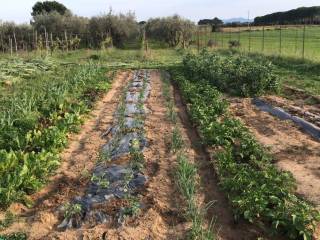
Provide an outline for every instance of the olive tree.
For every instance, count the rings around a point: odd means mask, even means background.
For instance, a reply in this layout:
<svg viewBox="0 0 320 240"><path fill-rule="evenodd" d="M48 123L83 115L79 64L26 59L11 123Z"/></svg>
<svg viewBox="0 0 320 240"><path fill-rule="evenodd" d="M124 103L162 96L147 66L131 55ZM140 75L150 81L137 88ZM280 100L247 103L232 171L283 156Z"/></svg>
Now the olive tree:
<svg viewBox="0 0 320 240"><path fill-rule="evenodd" d="M126 14L117 14L119 15L114 14L110 11L108 14L100 15L101 16L92 17L89 22L89 31L91 35L95 47L100 46L102 42L105 42L106 40L111 38L114 45L118 47L123 47L125 42L131 39L136 38L139 34L139 26L137 22L134 14L130 12Z"/></svg>
<svg viewBox="0 0 320 240"><path fill-rule="evenodd" d="M169 17L157 18L149 19L146 25L146 32L148 37L156 40L166 42L170 47L175 47L181 44L185 47L191 41L192 35L195 29L195 24L189 20L182 18L177 15Z"/></svg>

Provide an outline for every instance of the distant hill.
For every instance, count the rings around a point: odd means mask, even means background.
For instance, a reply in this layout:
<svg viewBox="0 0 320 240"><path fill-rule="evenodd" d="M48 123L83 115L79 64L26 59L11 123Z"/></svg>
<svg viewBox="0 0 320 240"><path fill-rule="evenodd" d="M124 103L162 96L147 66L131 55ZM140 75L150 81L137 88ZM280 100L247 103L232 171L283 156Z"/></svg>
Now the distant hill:
<svg viewBox="0 0 320 240"><path fill-rule="evenodd" d="M240 17L238 18L232 18L223 20L224 24L233 23L247 23L248 21L248 19ZM251 19L249 19L249 22L253 22L253 20Z"/></svg>
<svg viewBox="0 0 320 240"><path fill-rule="evenodd" d="M320 24L320 6L316 6L312 7L303 7L283 12L277 12L270 14L254 18L254 24L256 25L273 24L299 24L303 23L310 24Z"/></svg>

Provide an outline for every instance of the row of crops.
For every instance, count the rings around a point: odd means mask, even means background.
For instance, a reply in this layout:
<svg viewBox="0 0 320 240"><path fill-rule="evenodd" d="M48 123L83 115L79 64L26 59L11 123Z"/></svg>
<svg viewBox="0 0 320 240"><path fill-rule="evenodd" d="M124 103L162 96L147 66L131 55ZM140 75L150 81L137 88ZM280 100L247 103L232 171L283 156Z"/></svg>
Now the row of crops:
<svg viewBox="0 0 320 240"><path fill-rule="evenodd" d="M57 67L57 63L51 59L47 58L41 59L42 58L30 59L13 58L9 59L0 59L0 84L11 85L18 82L22 80L30 79L35 74L42 72L52 72L55 67Z"/></svg>
<svg viewBox="0 0 320 240"><path fill-rule="evenodd" d="M5 87L0 94L0 199L1 208L7 206L14 201L20 201L29 204L30 202L26 195L38 190L46 181L48 177L59 164L59 152L66 146L69 133L78 131L83 119L82 115L87 113L92 104L101 94L109 88L110 84L105 75L106 69L92 63L70 67L40 62L37 64L15 60L19 67L13 71L2 71L10 78L20 77L25 80ZM9 64L5 64L7 65L0 68L9 68Z"/></svg>
<svg viewBox="0 0 320 240"><path fill-rule="evenodd" d="M233 208L236 219L243 218L253 223L270 227L273 233L283 235L290 239L312 239L313 232L316 224L320 219L320 214L314 207L295 194L296 182L290 173L278 170L272 163L272 157L265 148L258 143L248 129L238 120L231 116L228 110L228 103L222 98L222 92L239 95L259 95L263 93L277 90L278 82L272 70L272 65L264 61L253 61L243 56L225 57L204 51L199 55L189 55L184 58L184 63L182 67L171 69L171 73L181 92L182 96L186 102L191 119L198 129L204 144L215 149L212 157L215 169L218 175L221 188L225 191ZM251 73L256 72L255 77Z"/></svg>

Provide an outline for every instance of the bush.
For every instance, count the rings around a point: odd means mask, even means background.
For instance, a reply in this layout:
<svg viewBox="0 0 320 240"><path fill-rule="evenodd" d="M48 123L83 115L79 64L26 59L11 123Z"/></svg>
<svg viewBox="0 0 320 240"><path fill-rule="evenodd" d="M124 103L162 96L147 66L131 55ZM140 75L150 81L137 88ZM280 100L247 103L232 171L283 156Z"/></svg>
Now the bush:
<svg viewBox="0 0 320 240"><path fill-rule="evenodd" d="M230 40L229 43L229 48L232 48L230 49L235 48L241 47L240 46L240 42L237 40Z"/></svg>
<svg viewBox="0 0 320 240"><path fill-rule="evenodd" d="M274 72L274 68L271 62L264 60L255 60L243 55L222 56L216 53L210 53L206 50L203 50L199 55L189 54L183 60L184 69L187 76L192 79L206 79L212 84L220 90L234 95L247 96L258 96L266 93L275 92L278 90L279 81L278 78Z"/></svg>
<svg viewBox="0 0 320 240"><path fill-rule="evenodd" d="M171 47L177 47L180 43L183 47L187 47L189 45L192 38L192 35L195 29L195 25L190 20L184 19L177 15L170 17L150 19L146 25L146 31L148 38L150 38L167 43Z"/></svg>

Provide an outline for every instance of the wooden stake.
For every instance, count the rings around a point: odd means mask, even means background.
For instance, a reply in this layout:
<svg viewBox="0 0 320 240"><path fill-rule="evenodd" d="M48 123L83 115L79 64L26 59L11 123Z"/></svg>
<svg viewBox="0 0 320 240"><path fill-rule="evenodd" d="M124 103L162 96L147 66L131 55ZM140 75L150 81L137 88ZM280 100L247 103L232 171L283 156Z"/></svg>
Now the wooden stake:
<svg viewBox="0 0 320 240"><path fill-rule="evenodd" d="M64 33L65 37L66 49L68 53L68 41L67 32L65 29Z"/></svg>
<svg viewBox="0 0 320 240"><path fill-rule="evenodd" d="M15 45L15 52L17 53L18 52L18 48L17 43L15 32L13 33Z"/></svg>
<svg viewBox="0 0 320 240"><path fill-rule="evenodd" d="M9 37L10 53L12 57L13 54L13 49L12 42L12 38Z"/></svg>

